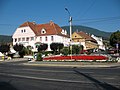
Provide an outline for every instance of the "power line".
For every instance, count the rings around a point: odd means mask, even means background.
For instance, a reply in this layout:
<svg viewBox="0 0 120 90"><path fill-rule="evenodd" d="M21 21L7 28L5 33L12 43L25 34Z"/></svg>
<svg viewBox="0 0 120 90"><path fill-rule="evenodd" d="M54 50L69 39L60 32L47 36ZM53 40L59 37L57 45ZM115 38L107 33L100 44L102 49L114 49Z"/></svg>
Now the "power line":
<svg viewBox="0 0 120 90"><path fill-rule="evenodd" d="M90 12L90 10L94 5L96 1L97 0L94 0L92 3L86 10L83 14L83 15L80 16L83 17L89 10Z"/></svg>
<svg viewBox="0 0 120 90"><path fill-rule="evenodd" d="M84 23L88 23L101 22L114 20L119 20L120 18L120 16L116 16L118 17L112 17L100 18L90 19L86 19L76 20L72 20L76 22L76 21L79 22L80 22L80 21Z"/></svg>
<svg viewBox="0 0 120 90"><path fill-rule="evenodd" d="M18 26L20 25L10 24L0 24L0 26Z"/></svg>
<svg viewBox="0 0 120 90"><path fill-rule="evenodd" d="M97 0L94 0L89 7L85 10L81 16L82 18L89 10L90 12L90 10L94 5L96 1Z"/></svg>

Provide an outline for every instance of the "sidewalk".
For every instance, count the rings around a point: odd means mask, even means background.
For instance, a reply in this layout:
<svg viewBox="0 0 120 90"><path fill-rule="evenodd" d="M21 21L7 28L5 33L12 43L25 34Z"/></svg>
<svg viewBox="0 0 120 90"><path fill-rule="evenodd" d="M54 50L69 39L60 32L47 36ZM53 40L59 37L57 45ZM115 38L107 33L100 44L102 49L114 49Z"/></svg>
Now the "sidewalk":
<svg viewBox="0 0 120 90"><path fill-rule="evenodd" d="M107 63L95 62L55 62L47 61L49 62L43 61L34 61L36 62L32 62L24 63L24 65L38 66L48 66L61 67L120 67L120 62L118 63L111 63L107 62L109 63L105 62Z"/></svg>
<svg viewBox="0 0 120 90"><path fill-rule="evenodd" d="M115 63L107 62L62 62L48 61L28 61L27 58L13 58L15 59L7 60L0 60L0 62L14 62L25 61L27 62L21 64L25 65L36 66L45 66L60 67L92 67L90 68L95 67L97 67L95 68L100 67L118 67L119 69L120 65L120 62Z"/></svg>
<svg viewBox="0 0 120 90"><path fill-rule="evenodd" d="M0 62L12 62L23 61L27 61L27 59L25 58L14 58L10 60L6 59L4 60L0 60Z"/></svg>

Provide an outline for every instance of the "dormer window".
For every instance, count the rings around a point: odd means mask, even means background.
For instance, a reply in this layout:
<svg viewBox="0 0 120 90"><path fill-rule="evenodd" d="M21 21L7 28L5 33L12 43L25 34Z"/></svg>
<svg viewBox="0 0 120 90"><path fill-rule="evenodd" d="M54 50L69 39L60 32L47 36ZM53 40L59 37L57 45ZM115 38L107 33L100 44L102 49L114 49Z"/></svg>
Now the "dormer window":
<svg viewBox="0 0 120 90"><path fill-rule="evenodd" d="M26 31L26 29L22 29L21 32L21 33L25 33Z"/></svg>
<svg viewBox="0 0 120 90"><path fill-rule="evenodd" d="M45 34L46 32L46 30L44 28L41 30L41 34Z"/></svg>

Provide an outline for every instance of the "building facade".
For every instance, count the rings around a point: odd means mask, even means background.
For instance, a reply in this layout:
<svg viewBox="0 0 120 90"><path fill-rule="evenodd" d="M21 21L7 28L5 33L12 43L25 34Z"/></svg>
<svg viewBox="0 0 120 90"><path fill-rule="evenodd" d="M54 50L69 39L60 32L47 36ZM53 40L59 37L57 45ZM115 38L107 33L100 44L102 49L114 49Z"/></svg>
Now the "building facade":
<svg viewBox="0 0 120 90"><path fill-rule="evenodd" d="M105 44L104 46L102 37L98 37L92 34L91 37L95 39L97 42L99 46L99 49L105 50Z"/></svg>
<svg viewBox="0 0 120 90"><path fill-rule="evenodd" d="M58 25L51 21L49 23L43 24L37 24L34 22L26 22L19 26L14 33L12 37L13 39L13 45L18 44L23 44L25 47L30 46L32 47L32 51L37 51L37 44L41 44L43 43L48 44L48 47L47 51L48 51L52 50L50 48L50 44L53 43L63 43L65 47L67 44L68 46L68 42L70 41L69 35L68 35L66 30L64 30L58 26Z"/></svg>
<svg viewBox="0 0 120 90"><path fill-rule="evenodd" d="M78 43L78 41L80 45L83 45L85 51L86 50L91 49L98 48L98 46L97 41L90 36L84 32L80 31L81 32L74 32L72 35L72 40L74 43Z"/></svg>

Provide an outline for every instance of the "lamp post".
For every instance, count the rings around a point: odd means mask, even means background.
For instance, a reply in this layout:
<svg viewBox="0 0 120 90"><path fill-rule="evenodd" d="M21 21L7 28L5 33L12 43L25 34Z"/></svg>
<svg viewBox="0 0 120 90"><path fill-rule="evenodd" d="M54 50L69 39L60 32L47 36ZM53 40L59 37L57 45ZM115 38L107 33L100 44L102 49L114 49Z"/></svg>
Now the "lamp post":
<svg viewBox="0 0 120 90"><path fill-rule="evenodd" d="M70 38L71 50L71 60L72 58L72 43L71 45L72 41L72 18L70 13L68 9L66 8L64 9L68 12L69 16L70 29Z"/></svg>

